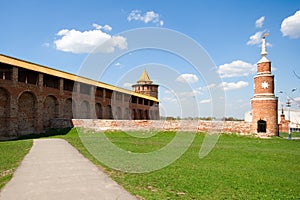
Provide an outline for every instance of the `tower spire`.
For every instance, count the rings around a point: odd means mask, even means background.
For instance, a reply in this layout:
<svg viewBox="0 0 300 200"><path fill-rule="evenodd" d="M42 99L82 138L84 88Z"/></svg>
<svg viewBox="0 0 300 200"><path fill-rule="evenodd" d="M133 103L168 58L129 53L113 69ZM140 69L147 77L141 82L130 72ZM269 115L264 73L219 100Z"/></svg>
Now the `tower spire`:
<svg viewBox="0 0 300 200"><path fill-rule="evenodd" d="M152 82L149 77L147 72L145 68L140 78L137 82L138 83L142 83L151 84Z"/></svg>
<svg viewBox="0 0 300 200"><path fill-rule="evenodd" d="M261 55L262 57L258 63L269 62L271 62L267 59L266 55L268 54L266 48L267 44L266 46L266 38L269 34L268 33L264 33L262 40L262 46Z"/></svg>

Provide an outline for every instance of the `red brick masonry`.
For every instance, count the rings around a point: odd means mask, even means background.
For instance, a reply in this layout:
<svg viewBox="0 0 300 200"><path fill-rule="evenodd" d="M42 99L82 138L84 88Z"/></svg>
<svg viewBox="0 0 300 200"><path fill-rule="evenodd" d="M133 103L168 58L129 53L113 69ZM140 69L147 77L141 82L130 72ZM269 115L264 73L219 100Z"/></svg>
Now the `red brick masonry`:
<svg viewBox="0 0 300 200"><path fill-rule="evenodd" d="M216 130L216 124L218 130L223 133L237 133L243 135L251 135L251 123L243 121L236 121L216 122L206 121L198 120L200 121L174 120L167 121L159 120L108 120L86 119L73 119L72 122L75 127L80 127L94 129L98 131L111 130L163 130L177 131L179 130L188 131L207 132ZM59 129L59 122L56 124Z"/></svg>

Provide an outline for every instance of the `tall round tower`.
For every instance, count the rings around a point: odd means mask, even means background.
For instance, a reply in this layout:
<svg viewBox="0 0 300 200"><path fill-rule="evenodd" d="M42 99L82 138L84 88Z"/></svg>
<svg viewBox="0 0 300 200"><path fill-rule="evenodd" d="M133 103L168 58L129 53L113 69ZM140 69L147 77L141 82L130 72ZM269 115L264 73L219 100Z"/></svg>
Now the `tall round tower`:
<svg viewBox="0 0 300 200"><path fill-rule="evenodd" d="M257 64L257 74L254 78L254 96L251 100L252 110L252 132L262 135L269 136L273 136L278 135L278 99L274 93L274 76L271 72L271 62L266 58L267 53L266 46L266 38L267 34L264 34L262 41L262 48L261 55L262 57Z"/></svg>
<svg viewBox="0 0 300 200"><path fill-rule="evenodd" d="M146 69L145 69L136 84L132 86L134 91L135 92L143 94L157 98L158 98L158 89L159 85L155 84L153 84L153 81L151 81L147 73Z"/></svg>

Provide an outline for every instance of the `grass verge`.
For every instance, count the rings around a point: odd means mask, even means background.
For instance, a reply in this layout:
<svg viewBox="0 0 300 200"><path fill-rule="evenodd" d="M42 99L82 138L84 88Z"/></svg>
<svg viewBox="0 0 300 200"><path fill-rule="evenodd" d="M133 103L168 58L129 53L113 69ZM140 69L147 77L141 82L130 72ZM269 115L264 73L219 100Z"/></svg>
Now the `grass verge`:
<svg viewBox="0 0 300 200"><path fill-rule="evenodd" d="M0 189L11 179L13 174L15 170L23 159L24 157L29 151L32 146L33 142L32 140L19 140L17 141L10 141L0 142Z"/></svg>

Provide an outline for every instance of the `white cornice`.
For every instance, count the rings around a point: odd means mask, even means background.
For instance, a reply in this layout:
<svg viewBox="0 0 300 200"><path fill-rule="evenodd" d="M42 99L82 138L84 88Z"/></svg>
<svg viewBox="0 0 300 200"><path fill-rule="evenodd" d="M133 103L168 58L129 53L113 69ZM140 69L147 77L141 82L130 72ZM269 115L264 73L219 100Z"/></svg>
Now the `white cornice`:
<svg viewBox="0 0 300 200"><path fill-rule="evenodd" d="M264 97L266 96L262 97L258 97L256 96L252 98L251 101L255 101L266 100L278 100L278 97L272 96L274 97Z"/></svg>

